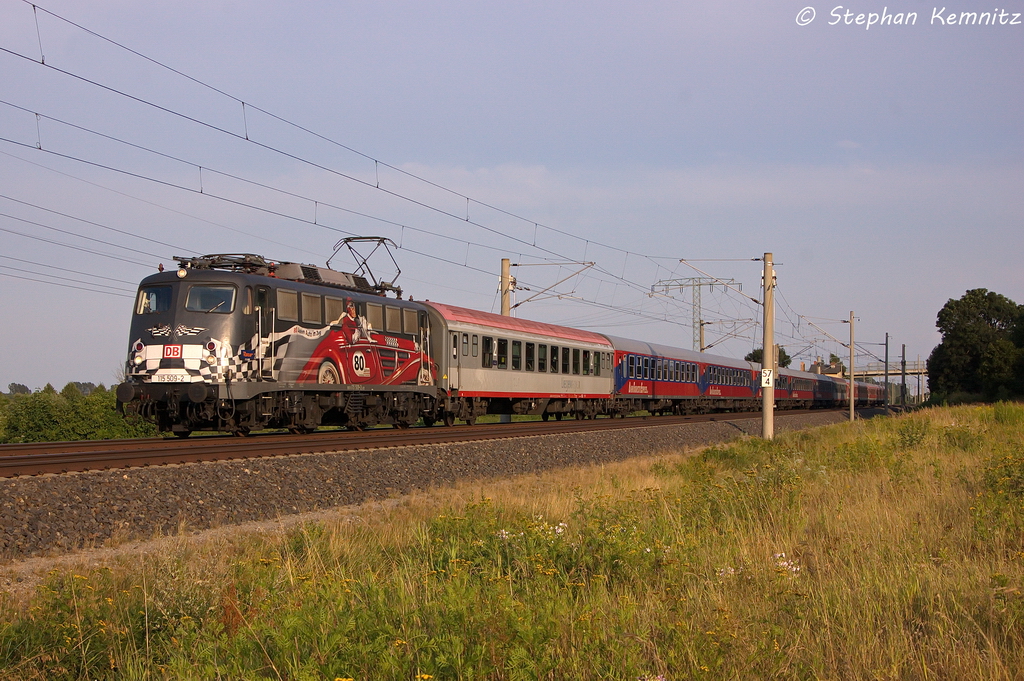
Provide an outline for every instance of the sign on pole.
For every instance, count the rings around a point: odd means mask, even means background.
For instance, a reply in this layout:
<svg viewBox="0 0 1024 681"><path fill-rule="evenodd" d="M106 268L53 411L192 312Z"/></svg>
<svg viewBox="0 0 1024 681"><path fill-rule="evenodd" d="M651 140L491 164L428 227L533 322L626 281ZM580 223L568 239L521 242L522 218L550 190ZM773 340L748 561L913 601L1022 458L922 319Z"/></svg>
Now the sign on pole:
<svg viewBox="0 0 1024 681"><path fill-rule="evenodd" d="M774 387L774 373L773 369L762 369L761 374L761 386L764 388L769 388Z"/></svg>

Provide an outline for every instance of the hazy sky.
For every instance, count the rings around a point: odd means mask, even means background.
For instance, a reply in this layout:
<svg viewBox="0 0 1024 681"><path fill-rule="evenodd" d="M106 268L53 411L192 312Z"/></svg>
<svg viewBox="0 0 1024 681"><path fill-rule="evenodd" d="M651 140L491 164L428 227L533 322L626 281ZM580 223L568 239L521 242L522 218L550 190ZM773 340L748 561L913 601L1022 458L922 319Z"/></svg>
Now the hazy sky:
<svg viewBox="0 0 1024 681"><path fill-rule="evenodd" d="M780 341L801 360L843 349L797 315L844 339L849 327L835 322L855 310L858 341L878 355L886 332L915 359L936 345L935 315L946 300L982 286L1024 303L1023 89L1024 0L990 21L991 4L815 4L811 23L806 2L541 3L151 2L44 0L37 11L21 0L0 0L0 276L0 383L112 382L126 355L133 290L139 280L177 255L253 251L277 260L325 263L337 239L353 233L394 238L403 289L413 296L495 311L500 258L518 262L519 301L575 272L576 266L541 263L594 262L596 266L556 287L562 298L530 301L518 315L690 348L692 332L689 293L646 295L657 281L699 276L682 258L709 274L742 282L744 294L759 298L761 253L772 251L778 264ZM741 356L760 343L757 307L720 286L701 295L708 336L721 354Z"/></svg>

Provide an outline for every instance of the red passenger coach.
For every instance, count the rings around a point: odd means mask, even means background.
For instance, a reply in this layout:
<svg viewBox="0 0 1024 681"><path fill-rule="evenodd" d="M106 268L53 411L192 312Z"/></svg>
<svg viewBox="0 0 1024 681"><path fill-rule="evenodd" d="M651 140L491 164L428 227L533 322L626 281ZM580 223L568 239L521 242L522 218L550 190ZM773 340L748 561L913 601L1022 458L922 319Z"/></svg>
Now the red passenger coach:
<svg viewBox="0 0 1024 681"><path fill-rule="evenodd" d="M590 417L608 410L612 386L612 345L604 336L586 331L544 323L530 321L433 302L424 302L438 315L432 324L445 328L445 350L443 362L438 357L441 368L440 386L448 391L452 403L449 411L468 421L486 413L540 414L545 419L552 413L558 418L568 413L581 417Z"/></svg>

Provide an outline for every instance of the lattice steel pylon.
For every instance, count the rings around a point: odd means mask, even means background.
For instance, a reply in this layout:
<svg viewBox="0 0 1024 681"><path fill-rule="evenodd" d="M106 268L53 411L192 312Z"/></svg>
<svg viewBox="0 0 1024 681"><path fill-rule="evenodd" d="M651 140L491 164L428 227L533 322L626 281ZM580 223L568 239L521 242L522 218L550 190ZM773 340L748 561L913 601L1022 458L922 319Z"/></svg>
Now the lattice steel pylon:
<svg viewBox="0 0 1024 681"><path fill-rule="evenodd" d="M692 348L697 351L701 351L701 328L702 324L701 295L701 288L705 286L712 290L715 285L728 285L742 290L742 284L732 279L726 279L707 277L692 277L657 281L651 288L651 294L661 292L668 293L675 289L691 289L692 317L692 325L693 331Z"/></svg>

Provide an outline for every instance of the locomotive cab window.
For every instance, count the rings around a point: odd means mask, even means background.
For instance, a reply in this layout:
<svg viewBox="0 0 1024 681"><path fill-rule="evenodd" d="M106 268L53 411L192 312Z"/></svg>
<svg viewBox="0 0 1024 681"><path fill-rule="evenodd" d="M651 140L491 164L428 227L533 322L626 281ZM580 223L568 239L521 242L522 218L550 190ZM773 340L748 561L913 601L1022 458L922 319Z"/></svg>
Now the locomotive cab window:
<svg viewBox="0 0 1024 681"><path fill-rule="evenodd" d="M212 312L225 314L233 311L236 291L235 287L231 285L195 285L190 288L186 300L185 309L189 311L208 313Z"/></svg>
<svg viewBox="0 0 1024 681"><path fill-rule="evenodd" d="M165 312L170 309L171 301L171 286L152 286L143 288L139 291L139 295L136 307L136 314L152 314Z"/></svg>

